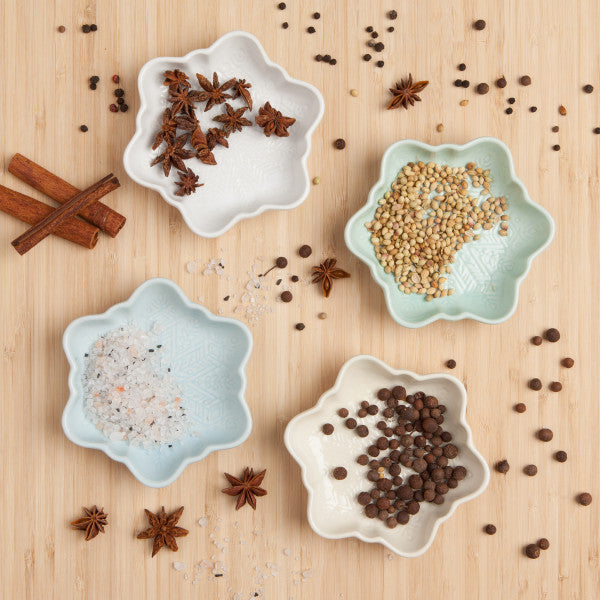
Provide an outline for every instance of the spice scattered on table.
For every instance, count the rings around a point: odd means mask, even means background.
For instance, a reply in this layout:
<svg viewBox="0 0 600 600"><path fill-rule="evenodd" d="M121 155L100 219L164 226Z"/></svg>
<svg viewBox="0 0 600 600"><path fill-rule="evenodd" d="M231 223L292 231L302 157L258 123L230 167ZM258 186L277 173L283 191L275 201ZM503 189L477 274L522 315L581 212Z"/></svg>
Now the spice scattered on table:
<svg viewBox="0 0 600 600"><path fill-rule="evenodd" d="M492 524L489 524L485 526L484 531L489 535L494 535L497 531L497 530L496 526Z"/></svg>
<svg viewBox="0 0 600 600"><path fill-rule="evenodd" d="M554 342L552 343L559 341L560 337L560 332L555 328L549 328L551 329L547 329L544 333L544 337L547 341Z"/></svg>
<svg viewBox="0 0 600 600"><path fill-rule="evenodd" d="M81 125L79 129L83 132L87 132L88 130L88 126L84 124L85 125Z"/></svg>
<svg viewBox="0 0 600 600"><path fill-rule="evenodd" d="M536 465L531 464L524 466L523 472L528 476L534 476L537 474L538 470Z"/></svg>
<svg viewBox="0 0 600 600"><path fill-rule="evenodd" d="M564 105L560 105L558 111L561 116L565 116L567 114L567 110L565 106Z"/></svg>
<svg viewBox="0 0 600 600"><path fill-rule="evenodd" d="M336 467L332 472L333 477L337 480L342 480L346 479L347 475L347 469L343 467Z"/></svg>
<svg viewBox="0 0 600 600"><path fill-rule="evenodd" d="M561 450L562 451L557 451L554 455L555 460L556 460L561 463L563 463L567 461L568 456L566 452Z"/></svg>
<svg viewBox="0 0 600 600"><path fill-rule="evenodd" d="M300 322L296 324L295 327L296 330L301 331L305 329L305 324Z"/></svg>
<svg viewBox="0 0 600 600"><path fill-rule="evenodd" d="M538 391L542 389L542 383L540 379L538 378L534 378L529 381L528 385L531 390Z"/></svg>
<svg viewBox="0 0 600 600"><path fill-rule="evenodd" d="M502 474L506 474L509 470L510 466L507 460L502 460L497 463L496 462L495 469L496 471Z"/></svg>
<svg viewBox="0 0 600 600"><path fill-rule="evenodd" d="M224 474L231 485L231 487L223 489L222 493L232 496L239 496L234 509L238 510L247 503L251 508L256 509L256 498L267 495L267 491L264 488L260 487L266 474L266 469L260 472L255 474L253 469L246 467L244 470L241 478L237 478L227 473Z"/></svg>
<svg viewBox="0 0 600 600"><path fill-rule="evenodd" d="M526 410L526 405L523 403L517 403L514 407L514 408L517 413L524 413Z"/></svg>
<svg viewBox="0 0 600 600"><path fill-rule="evenodd" d="M527 75L525 75L521 77L519 81L522 86L527 86L531 85L532 81L531 77Z"/></svg>
<svg viewBox="0 0 600 600"><path fill-rule="evenodd" d="M486 28L486 24L485 20L481 19L477 19L473 24L474 29L480 31Z"/></svg>
<svg viewBox="0 0 600 600"><path fill-rule="evenodd" d="M332 424L328 423L327 423L322 426L322 430L325 435L331 435L334 431L334 427Z"/></svg>
<svg viewBox="0 0 600 600"><path fill-rule="evenodd" d="M535 559L539 558L540 554L540 551L539 547L535 544L528 544L525 549L525 553L528 558Z"/></svg>
<svg viewBox="0 0 600 600"><path fill-rule="evenodd" d="M71 525L74 529L83 530L85 531L85 540L88 541L96 537L100 533L104 533L108 522L107 517L109 516L105 513L103 508L99 509L98 509L96 505L90 508L83 507L84 516L72 522Z"/></svg>
<svg viewBox="0 0 600 600"><path fill-rule="evenodd" d="M281 301L285 303L288 303L292 301L293 297L292 293L288 290L284 291L280 294Z"/></svg>
<svg viewBox="0 0 600 600"><path fill-rule="evenodd" d="M321 312L317 314L319 320L325 320L327 317L327 313L323 312Z"/></svg>
<svg viewBox="0 0 600 600"><path fill-rule="evenodd" d="M350 90L350 95L354 97L357 97L359 94L358 90L353 88L353 89Z"/></svg>
<svg viewBox="0 0 600 600"><path fill-rule="evenodd" d="M484 95L488 93L489 91L489 85L486 83L481 83L479 84L478 84L476 89L478 94Z"/></svg>
<svg viewBox="0 0 600 600"><path fill-rule="evenodd" d="M559 144L556 144L552 146L552 150L555 151L560 151L561 148Z"/></svg>
<svg viewBox="0 0 600 600"><path fill-rule="evenodd" d="M313 276L312 283L320 283L322 288L323 294L326 298L329 297L333 285L333 281L337 279L349 278L350 274L343 270L336 267L337 259L329 258L319 265L312 268Z"/></svg>
<svg viewBox="0 0 600 600"><path fill-rule="evenodd" d="M501 77L497 79L495 83L498 88L502 89L506 87L507 85L507 81L504 76L501 76Z"/></svg>
<svg viewBox="0 0 600 600"><path fill-rule="evenodd" d="M577 502L582 505L584 506L588 506L591 504L592 500L592 495L587 492L583 492L585 493L580 493L577 497Z"/></svg>
<svg viewBox="0 0 600 600"><path fill-rule="evenodd" d="M346 146L346 142L344 139L340 138L337 138L334 143L334 147L339 150L341 150L345 148Z"/></svg>
<svg viewBox="0 0 600 600"><path fill-rule="evenodd" d="M66 30L65 26L61 25L59 27L58 25L57 31L60 33L64 33Z"/></svg>
<svg viewBox="0 0 600 600"><path fill-rule="evenodd" d="M450 369L454 369L457 365L456 361L453 359L451 359L446 362L446 367Z"/></svg>
<svg viewBox="0 0 600 600"><path fill-rule="evenodd" d="M561 365L566 368L572 368L574 365L574 359L569 357L568 357L561 359Z"/></svg>
<svg viewBox="0 0 600 600"><path fill-rule="evenodd" d="M312 248L308 245L305 244L300 247L298 251L299 256L303 258L308 258L312 253Z"/></svg>
<svg viewBox="0 0 600 600"><path fill-rule="evenodd" d="M178 546L175 538L187 536L189 531L181 527L176 526L184 510L183 506L169 515L167 515L163 506L159 512L155 514L146 509L145 511L150 527L137 535L137 539L149 539L153 538L153 544L152 556L153 558L160 550L164 545L172 551L178 551Z"/></svg>
<svg viewBox="0 0 600 600"><path fill-rule="evenodd" d="M562 385L560 382L554 381L549 385L549 389L553 392L560 392L562 389Z"/></svg>
<svg viewBox="0 0 600 600"><path fill-rule="evenodd" d="M545 538L540 538L537 543L537 545L541 550L545 550L549 549L550 545L549 539Z"/></svg>
<svg viewBox="0 0 600 600"><path fill-rule="evenodd" d="M540 346L541 345L543 341L541 336L535 336L531 338L531 343L536 346Z"/></svg>
<svg viewBox="0 0 600 600"><path fill-rule="evenodd" d="M442 123L439 123L436 127L436 131L440 133L444 130L444 127Z"/></svg>
<svg viewBox="0 0 600 600"><path fill-rule="evenodd" d="M161 342L159 331L144 331L132 323L106 333L94 343L85 358L85 370L83 375L84 411L88 419L110 440L127 441L133 445L147 448L155 446L172 445L190 434L189 421L182 400L182 393L170 370L170 365L164 358L165 348Z"/></svg>
<svg viewBox="0 0 600 600"><path fill-rule="evenodd" d="M592 85L591 84L587 84L582 87L584 92L589 94L592 93L594 89Z"/></svg>
<svg viewBox="0 0 600 600"><path fill-rule="evenodd" d="M553 438L553 433L550 429L546 428L542 428L537 432L537 436L540 441L547 442L551 441Z"/></svg>
<svg viewBox="0 0 600 600"><path fill-rule="evenodd" d="M412 74L409 74L409 76L406 80L402 79L396 83L394 87L389 90L393 96L393 97L387 107L388 110L401 107L407 110L409 106L414 106L415 102L419 102L422 100L418 94L428 85L429 81L421 81L413 82Z"/></svg>
<svg viewBox="0 0 600 600"><path fill-rule="evenodd" d="M255 118L255 121L257 125L263 128L265 136L270 137L274 132L277 137L285 137L289 136L288 128L292 126L296 120L295 118L285 116L279 111L272 107L269 102L266 102L264 106L259 109L258 114Z"/></svg>

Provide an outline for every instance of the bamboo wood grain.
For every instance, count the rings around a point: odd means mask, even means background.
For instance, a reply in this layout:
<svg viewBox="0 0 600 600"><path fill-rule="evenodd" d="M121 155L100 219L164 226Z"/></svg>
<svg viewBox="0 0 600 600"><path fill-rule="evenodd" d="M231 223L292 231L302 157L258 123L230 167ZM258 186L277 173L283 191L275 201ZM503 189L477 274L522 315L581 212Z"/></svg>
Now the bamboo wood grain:
<svg viewBox="0 0 600 600"><path fill-rule="evenodd" d="M238 591L245 600L261 586L268 600L414 600L589 600L600 596L600 488L598 470L600 411L598 402L600 203L600 138L591 131L600 124L600 6L596 0L452 0L287 0L285 12L276 9L277 0L178 0L102 0L6 0L0 3L0 129L4 154L0 183L28 195L32 190L4 171L9 158L21 151L81 189L99 172L115 172L123 186L109 204L130 221L121 234L87 253L53 237L25 261L8 246L23 225L0 213L0 491L0 597L12 600L230 599ZM273 311L252 327L254 350L249 362L247 398L255 426L244 446L215 454L188 468L176 482L162 491L143 487L124 468L101 453L72 445L61 432L60 417L68 395L68 366L60 345L64 329L75 317L102 312L127 297L148 277L167 276L211 310L236 318L231 298L257 257L287 256L291 264L280 276L309 276L310 266L331 255L353 276L337 283L330 298L324 300L315 286L297 285L291 304L272 302ZM312 532L306 520L306 497L298 469L282 445L283 428L293 415L314 405L347 359L359 353L372 354L396 367L427 373L442 371L451 357L468 392L467 416L476 445L490 464L506 457L512 467L506 477L493 473L488 490L442 525L430 550L417 560L390 559L384 547L352 540L324 540ZM412 137L431 144L464 142L488 134L499 138L511 148L516 172L534 199L550 211L558 228L550 248L534 260L513 318L501 325L439 322L415 331L396 326L387 313L381 290L373 284L367 268L346 250L343 240L344 223L362 204L379 174L380 155L395 140ZM310 176L322 178L303 205L291 211L272 211L239 224L217 240L200 239L188 231L177 210L124 176L121 155L136 126L138 69L156 56L178 56L213 43L222 34L238 28L257 35L271 60L322 90L326 105L308 160ZM191 531L176 554L164 550L151 559L151 542L134 539L147 526L143 508L158 511L163 504L168 512L185 505L180 524ZM266 495L255 510L234 511L222 472L240 474L244 466L267 468ZM386 111L390 86L407 75L431 81L411 110ZM106 533L89 542L68 526L84 506L102 505L110 517ZM199 265L223 256L230 280L186 272L186 263L197 258ZM192 584L195 563L212 556L227 563L227 575L216 579L207 571L198 585ZM129 112L111 113L114 74L119 74ZM534 347L527 340L550 326L561 330L561 342ZM523 546L545 536L552 546L536 561L524 557ZM380 55L367 48L369 24L386 46ZM585 509L573 501L580 491L591 491L595 501ZM534 438L539 427L552 428L554 440L545 445ZM294 251L306 242L315 249L310 259L300 259ZM532 393L525 384L530 377L542 378L544 390ZM313 60L321 52L337 58L335 67ZM520 470L529 462L538 465L537 477L526 477ZM553 379L563 382L563 392L554 395L546 387ZM564 465L551 458L559 448L569 453ZM492 82L504 73L509 85L501 91ZM574 357L574 369L560 368L561 357ZM185 563L189 579L172 567L173 560ZM82 34L83 23L98 23L98 32ZM491 85L484 97L473 90L480 81ZM469 89L453 87L455 78L470 79ZM92 74L101 77L96 92L87 87ZM494 537L481 532L488 522L498 526ZM343 152L331 146L341 136L348 142ZM516 97L513 115L504 114L510 96ZM488 25L476 32L470 24L481 17ZM518 401L528 405L523 415L511 410ZM531 75L531 86L518 86L519 76ZM298 573L308 568L314 573L303 583ZM269 576L257 584L255 566ZM385 18L391 8L399 12L395 22ZM594 84L594 94L583 94L582 85ZM375 56L368 64L360 58L368 50Z"/></svg>

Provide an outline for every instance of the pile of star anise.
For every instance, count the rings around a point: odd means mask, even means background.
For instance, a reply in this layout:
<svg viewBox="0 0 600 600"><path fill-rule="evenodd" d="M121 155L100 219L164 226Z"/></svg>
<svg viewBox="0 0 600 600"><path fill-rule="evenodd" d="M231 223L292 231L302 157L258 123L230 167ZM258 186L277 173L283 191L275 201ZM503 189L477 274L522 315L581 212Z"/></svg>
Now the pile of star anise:
<svg viewBox="0 0 600 600"><path fill-rule="evenodd" d="M201 74L195 74L201 89L193 90L187 74L177 69L164 73L165 79L163 83L169 90L168 100L170 105L163 113L161 126L156 134L152 147L153 151L160 147L162 151L152 162L151 166L162 164L164 175L168 177L173 166L178 170L179 179L176 183L179 189L174 193L179 196L190 195L201 185L198 175L185 165L184 161L195 157L208 166L217 164L213 151L218 145L229 149L228 137L233 133L241 131L243 127L252 126L251 121L243 116L246 111L252 111L253 102L249 89L253 86L244 79L232 78L221 84L217 74L213 73L212 82ZM260 110L255 122L264 129L265 136L275 135L286 138L289 134L287 130L295 122L294 118L286 117L267 102ZM203 132L196 115L196 110L203 102L205 112L217 105L224 104L225 111L212 119L220 125ZM236 109L226 100L234 100L238 98L242 100L246 105Z"/></svg>

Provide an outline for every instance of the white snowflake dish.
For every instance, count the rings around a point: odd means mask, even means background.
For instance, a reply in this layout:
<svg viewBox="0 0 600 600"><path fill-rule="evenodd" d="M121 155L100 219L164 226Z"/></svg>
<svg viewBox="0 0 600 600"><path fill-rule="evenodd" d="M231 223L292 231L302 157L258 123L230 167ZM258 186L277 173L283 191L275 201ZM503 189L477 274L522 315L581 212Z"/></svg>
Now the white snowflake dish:
<svg viewBox="0 0 600 600"><path fill-rule="evenodd" d="M284 437L286 447L300 466L303 482L308 492L308 521L314 531L325 538L334 539L356 537L365 542L380 543L401 556L414 557L421 555L429 548L441 523L449 518L460 504L476 497L484 491L489 481L489 467L474 446L471 431L466 421L466 391L461 382L454 377L444 374L418 375L408 371L394 369L372 356L360 355L351 359L343 365L333 387L323 394L315 406L293 418L287 426ZM445 495L445 502L440 505L422 502L418 513L410 518L408 524L391 529L381 520L367 518L357 500L357 495L372 485L366 478L368 467L359 465L355 460L381 434L375 426L378 416L370 417L368 438L362 438L344 425L344 419L336 415L339 408L347 408L354 417L362 399L373 402L379 388L403 385L409 394L420 390L437 397L440 403L447 406L443 428L453 435L452 443L459 449L458 457L450 461L451 466L463 465L467 470L467 477ZM349 475L342 481L333 478L332 471L337 466L345 467ZM334 433L325 436L321 429L324 423L334 424ZM401 475L405 480L413 471L403 466Z"/></svg>
<svg viewBox="0 0 600 600"><path fill-rule="evenodd" d="M242 219L256 216L269 209L291 209L300 205L307 197L310 187L307 165L312 135L323 114L324 104L321 94L314 86L292 78L278 65L270 61L258 40L248 32L236 31L222 36L208 48L193 51L182 57L162 57L151 60L141 68L138 78L140 107L136 120L136 132L126 148L123 159L126 172L136 182L160 193L165 201L179 210L189 228L198 235L213 238L221 235ZM222 84L233 76L251 83L252 109L243 115L253 123L228 137L229 148L216 147L213 152L218 165L205 165L195 158L186 161L186 166L192 169L204 185L190 196L176 197L177 170L173 167L169 178L164 177L161 165L151 166L151 162L162 150L151 150L154 137L162 121L162 115L167 105L168 89L163 85L164 71L178 69L187 73L194 89L200 89L195 74L200 73L212 81L213 72L217 73ZM289 137L265 136L262 129L254 123L258 110L268 101L285 115L297 120L289 129ZM212 119L225 111L223 104L216 105L204 113L204 104L199 104L195 112L203 131L221 125ZM246 106L240 98L227 101L235 108Z"/></svg>
<svg viewBox="0 0 600 600"><path fill-rule="evenodd" d="M392 318L405 327L419 327L440 319L455 321L468 318L491 324L503 322L512 316L517 307L519 287L529 270L533 259L548 246L554 236L554 223L548 211L532 201L521 181L516 177L510 152L504 143L494 138L483 137L462 145L449 145L432 146L413 140L405 140L394 143L385 152L381 163L380 178L370 191L366 204L350 218L345 229L345 241L349 249L369 267L372 277L383 289L387 306ZM453 295L426 302L424 296L400 292L392 274L386 274L378 261L365 224L373 219L378 202L389 189L401 168L408 163L420 161L461 167L471 161L485 169L490 169L492 196L506 196L508 203L509 226L507 237L498 235L498 225L488 231L478 231L482 238L465 245L458 253L446 286L455 290Z"/></svg>
<svg viewBox="0 0 600 600"><path fill-rule="evenodd" d="M129 299L108 309L105 313L81 317L68 325L63 337L63 347L70 365L69 382L70 395L62 416L64 434L74 443L84 447L101 450L114 460L125 464L139 481L150 487L163 487L173 482L189 464L201 460L212 452L237 446L246 440L252 428L252 420L245 399L246 380L245 367L252 349L252 337L248 328L237 320L216 316L203 307L190 301L176 284L166 279L157 278L148 280L136 289ZM85 355L100 336L132 322L142 329L157 332L173 376L182 390L182 402L189 420L189 435L179 442L147 449L105 437L85 415L83 375L85 371Z"/></svg>

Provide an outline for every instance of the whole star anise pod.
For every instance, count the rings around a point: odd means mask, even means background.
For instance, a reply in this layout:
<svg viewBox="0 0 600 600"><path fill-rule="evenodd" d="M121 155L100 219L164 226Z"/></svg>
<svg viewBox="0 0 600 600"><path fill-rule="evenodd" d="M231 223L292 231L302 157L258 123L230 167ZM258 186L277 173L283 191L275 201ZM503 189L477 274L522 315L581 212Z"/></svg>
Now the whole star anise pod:
<svg viewBox="0 0 600 600"><path fill-rule="evenodd" d="M206 137L198 125L192 134L190 142L196 153L196 155L204 164L213 165L217 164Z"/></svg>
<svg viewBox="0 0 600 600"><path fill-rule="evenodd" d="M334 279L350 278L350 274L343 270L335 267L338 260L332 258L328 258L318 266L312 267L313 275L312 283L322 283L322 289L325 297L329 297L333 284Z"/></svg>
<svg viewBox="0 0 600 600"><path fill-rule="evenodd" d="M190 86L188 75L178 69L171 71L165 71L164 74L165 79L162 84L166 86L173 90L177 89L179 87L188 89Z"/></svg>
<svg viewBox="0 0 600 600"><path fill-rule="evenodd" d="M218 128L210 128L207 132L206 136L208 147L211 150L215 148L217 144L227 148L229 147L224 131Z"/></svg>
<svg viewBox="0 0 600 600"><path fill-rule="evenodd" d="M95 504L93 507L89 509L85 507L81 508L84 512L85 516L72 522L71 525L74 529L85 530L85 540L88 541L96 537L100 532L104 533L104 528L107 524L107 515L102 509L98 509Z"/></svg>
<svg viewBox="0 0 600 600"><path fill-rule="evenodd" d="M227 98L231 98L231 95L225 93L228 89L232 88L236 81L234 77L221 85L216 72L214 72L212 85L208 79L197 72L196 76L200 85L204 91L199 93L200 101L206 101L207 103L204 112L210 110L214 105L223 103Z"/></svg>
<svg viewBox="0 0 600 600"><path fill-rule="evenodd" d="M194 117L194 104L200 101L200 92L186 88L178 87L174 89L170 89L169 101L172 103L172 111L174 115L182 113L190 117Z"/></svg>
<svg viewBox="0 0 600 600"><path fill-rule="evenodd" d="M257 125L264 128L264 132L265 136L270 137L273 133L280 137L286 137L290 135L287 129L295 123L296 119L294 118L283 116L281 112L272 107L268 101L264 106L259 109L259 113L255 119Z"/></svg>
<svg viewBox="0 0 600 600"><path fill-rule="evenodd" d="M217 116L212 120L222 123L224 131L227 136L233 132L237 131L241 131L243 126L252 126L252 122L242 116L247 109L247 107L243 107L235 111L227 102L225 105L226 113Z"/></svg>
<svg viewBox="0 0 600 600"><path fill-rule="evenodd" d="M418 94L420 92L428 85L429 81L425 81L413 82L411 73L409 76L407 80L402 79L400 82L397 82L394 88L390 88L390 91L394 96L387 107L388 110L400 107L400 105L407 110L409 105L413 106L416 101L422 101Z"/></svg>
<svg viewBox="0 0 600 600"><path fill-rule="evenodd" d="M251 112L253 103L249 90L253 84L247 83L245 79L237 79L233 87L234 94L232 98L235 99L241 96L245 102Z"/></svg>
<svg viewBox="0 0 600 600"><path fill-rule="evenodd" d="M154 538L152 556L153 558L164 545L173 551L177 551L178 547L175 538L186 536L190 531L176 526L184 510L183 506L167 517L164 507L156 515L145 508L145 512L149 522L150 527L137 535L137 539L147 539Z"/></svg>
<svg viewBox="0 0 600 600"><path fill-rule="evenodd" d="M180 129L189 132L193 132L198 125L198 119L193 115L182 115L175 118L174 121L178 129Z"/></svg>
<svg viewBox="0 0 600 600"><path fill-rule="evenodd" d="M180 136L167 146L163 153L159 155L152 161L151 166L162 163L164 175L168 178L172 164L179 170L184 171L186 168L183 161L194 156L194 152L191 151L184 148L189 136L188 133Z"/></svg>
<svg viewBox="0 0 600 600"><path fill-rule="evenodd" d="M171 144L175 138L177 125L173 117L172 109L168 108L163 112L161 128L157 133L153 143L152 148L154 150L159 147L161 143L166 142L167 144Z"/></svg>
<svg viewBox="0 0 600 600"><path fill-rule="evenodd" d="M224 474L231 485L231 487L223 489L221 492L231 496L239 496L235 507L238 511L247 502L255 511L256 507L256 497L266 496L267 491L260 486L266 474L266 470L256 474L254 473L253 469L246 467L243 472L242 478L239 479L227 473Z"/></svg>
<svg viewBox="0 0 600 600"><path fill-rule="evenodd" d="M178 196L190 195L195 192L197 188L202 186L205 184L198 183L199 178L189 167L184 171L178 172L180 180L175 183L179 188L174 194Z"/></svg>

